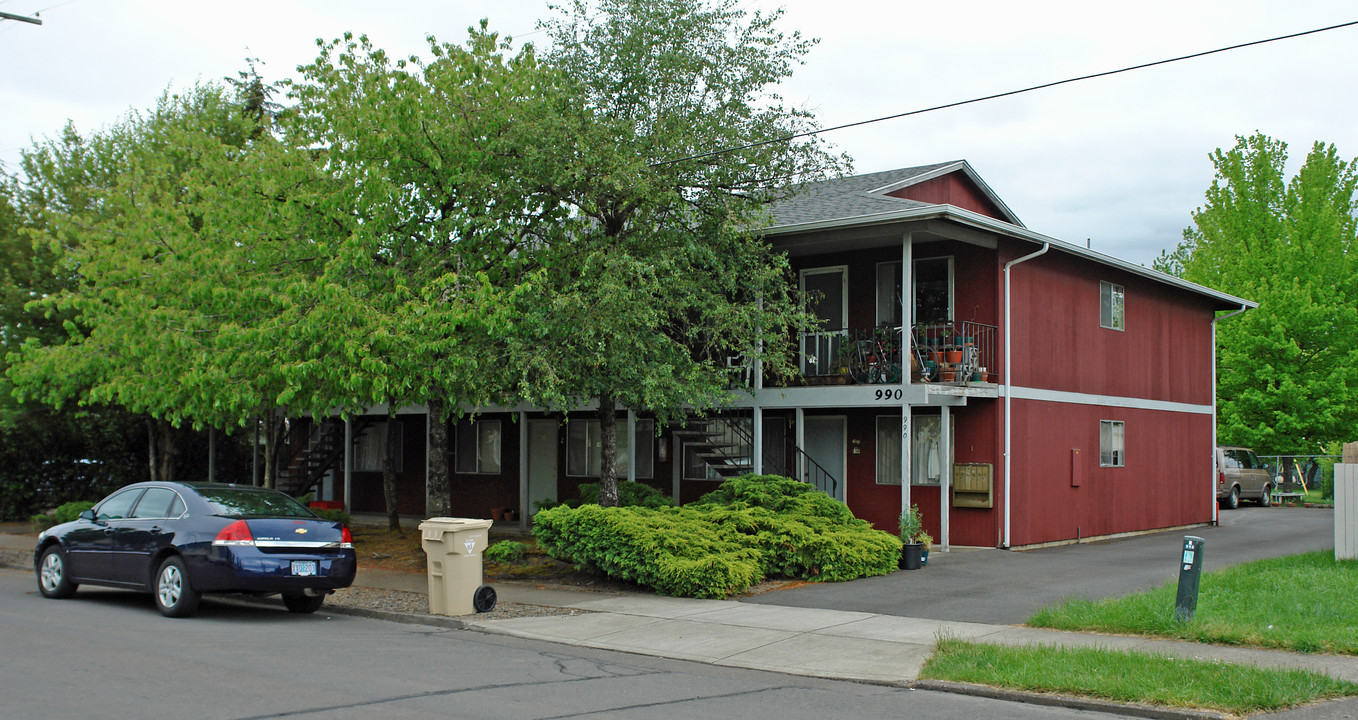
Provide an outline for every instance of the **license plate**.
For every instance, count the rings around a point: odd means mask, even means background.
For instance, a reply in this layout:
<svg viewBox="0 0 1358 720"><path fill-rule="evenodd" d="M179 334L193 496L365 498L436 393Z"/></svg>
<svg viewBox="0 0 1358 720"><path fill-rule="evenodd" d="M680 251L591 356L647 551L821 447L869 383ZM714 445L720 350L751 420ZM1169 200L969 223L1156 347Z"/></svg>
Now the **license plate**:
<svg viewBox="0 0 1358 720"><path fill-rule="evenodd" d="M299 561L295 560L291 562L292 574L298 576L313 576L317 575L317 564L316 560Z"/></svg>

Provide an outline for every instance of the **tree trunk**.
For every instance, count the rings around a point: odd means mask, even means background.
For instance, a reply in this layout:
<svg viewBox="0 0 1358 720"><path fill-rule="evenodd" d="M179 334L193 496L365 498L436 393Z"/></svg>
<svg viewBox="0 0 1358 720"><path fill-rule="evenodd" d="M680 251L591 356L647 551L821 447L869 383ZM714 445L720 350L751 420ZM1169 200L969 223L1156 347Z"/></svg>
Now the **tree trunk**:
<svg viewBox="0 0 1358 720"><path fill-rule="evenodd" d="M452 515L450 488L449 461L449 438L444 412L445 405L442 398L432 397L426 400L428 431L428 470L427 485L431 515L438 517L446 517Z"/></svg>
<svg viewBox="0 0 1358 720"><path fill-rule="evenodd" d="M614 400L610 394L600 393L598 416L600 426L602 447L598 498L601 507L616 507L619 503L619 494L616 475L617 457L617 420Z"/></svg>
<svg viewBox="0 0 1358 720"><path fill-rule="evenodd" d="M176 429L166 420L156 420L159 439L159 461L160 467L159 476L162 481L173 482L176 478L179 452Z"/></svg>
<svg viewBox="0 0 1358 720"><path fill-rule="evenodd" d="M275 482L277 466L277 458L279 451L279 428L281 424L276 409L271 409L264 416L265 450L264 454L265 458L262 485L268 488L275 488Z"/></svg>
<svg viewBox="0 0 1358 720"><path fill-rule="evenodd" d="M397 504L396 476L397 456L397 444L399 427L397 418L390 414L385 424L385 441L383 465L383 490L388 521L388 530L400 533L400 525Z"/></svg>
<svg viewBox="0 0 1358 720"><path fill-rule="evenodd" d="M159 461L158 436L156 424L156 420L148 416L145 420L147 433L148 453L148 461L149 479L154 482L160 480L159 471Z"/></svg>

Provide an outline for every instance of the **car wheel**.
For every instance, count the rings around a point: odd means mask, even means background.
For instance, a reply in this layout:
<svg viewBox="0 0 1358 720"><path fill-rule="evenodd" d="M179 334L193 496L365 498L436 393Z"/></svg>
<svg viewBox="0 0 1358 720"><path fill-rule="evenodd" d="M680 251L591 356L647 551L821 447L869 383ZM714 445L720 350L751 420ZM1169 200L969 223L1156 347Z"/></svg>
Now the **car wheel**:
<svg viewBox="0 0 1358 720"><path fill-rule="evenodd" d="M193 613L199 602L201 595L191 587L183 561L179 556L171 556L164 560L157 571L154 590L157 607L164 616L171 617L185 617Z"/></svg>
<svg viewBox="0 0 1358 720"><path fill-rule="evenodd" d="M59 547L54 545L47 548L42 555L37 577L40 593L46 598L70 598L76 590L77 584L73 583L67 575L63 555Z"/></svg>
<svg viewBox="0 0 1358 720"><path fill-rule="evenodd" d="M1238 486L1233 486L1227 499L1222 504L1223 509L1235 509L1239 506L1240 492Z"/></svg>
<svg viewBox="0 0 1358 720"><path fill-rule="evenodd" d="M282 597L284 604L290 613L307 614L316 612L323 604L325 598L324 595L284 594Z"/></svg>
<svg viewBox="0 0 1358 720"><path fill-rule="evenodd" d="M1262 507L1267 507L1271 505L1271 496L1272 486L1267 484L1263 487L1259 501L1259 505Z"/></svg>

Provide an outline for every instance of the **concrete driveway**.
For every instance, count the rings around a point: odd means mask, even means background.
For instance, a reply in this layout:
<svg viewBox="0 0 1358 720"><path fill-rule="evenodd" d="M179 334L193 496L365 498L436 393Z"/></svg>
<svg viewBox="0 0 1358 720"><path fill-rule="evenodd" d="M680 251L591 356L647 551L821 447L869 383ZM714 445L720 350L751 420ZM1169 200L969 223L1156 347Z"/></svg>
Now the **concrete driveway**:
<svg viewBox="0 0 1358 720"><path fill-rule="evenodd" d="M1205 568L1209 571L1244 561L1333 548L1333 510L1312 508L1246 507L1220 512L1221 525L1028 551L968 550L931 554L929 565L918 571L899 571L890 575L842 583L815 584L766 593L742 601L749 603L853 611L929 619L997 624L1020 624L1041 607L1070 597L1103 598L1145 590L1176 579L1183 535L1204 537Z"/></svg>

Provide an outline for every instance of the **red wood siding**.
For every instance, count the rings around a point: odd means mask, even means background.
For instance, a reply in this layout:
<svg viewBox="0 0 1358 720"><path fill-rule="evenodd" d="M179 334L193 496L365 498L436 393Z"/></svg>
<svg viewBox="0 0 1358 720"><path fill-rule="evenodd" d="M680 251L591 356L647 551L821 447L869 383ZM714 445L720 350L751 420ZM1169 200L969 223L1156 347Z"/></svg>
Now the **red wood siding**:
<svg viewBox="0 0 1358 720"><path fill-rule="evenodd" d="M1050 252L1011 269L1014 383L1018 386L1124 397L1135 397L1206 405L1212 403L1211 362L1211 305L1186 292L1058 252ZM1100 280L1122 285L1125 290L1125 331L1100 327ZM1031 244L1007 248L1006 259L1031 251Z"/></svg>
<svg viewBox="0 0 1358 720"><path fill-rule="evenodd" d="M1015 399L1012 404L1014 461L1011 544L1015 546L1209 522L1214 501L1211 473L1211 415L1081 405ZM1099 467L1099 421L1118 420L1125 423L1126 443L1125 467ZM1071 448L1081 448L1082 484L1072 488Z"/></svg>
<svg viewBox="0 0 1358 720"><path fill-rule="evenodd" d="M961 172L955 172L944 176L925 181L899 189L887 194L894 197L936 204L948 204L1001 220L1008 220L997 206L991 201Z"/></svg>

